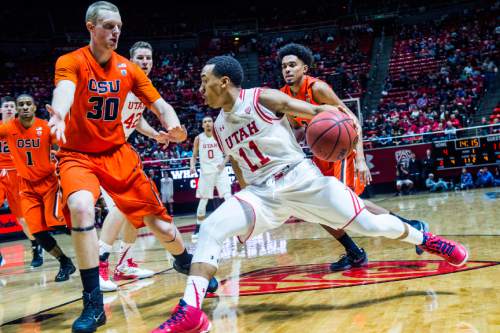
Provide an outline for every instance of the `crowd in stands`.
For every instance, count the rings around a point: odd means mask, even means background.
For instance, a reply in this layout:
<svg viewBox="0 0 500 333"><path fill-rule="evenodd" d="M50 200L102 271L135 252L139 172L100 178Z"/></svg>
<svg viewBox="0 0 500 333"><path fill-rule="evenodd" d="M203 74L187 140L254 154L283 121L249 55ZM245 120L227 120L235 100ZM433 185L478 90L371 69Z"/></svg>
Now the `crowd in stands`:
<svg viewBox="0 0 500 333"><path fill-rule="evenodd" d="M422 140L422 133L434 131L445 131L432 138L455 138L457 129L470 125L479 101L498 70L495 61L498 55L495 15L491 15L485 10L460 19L452 18L410 26L404 26L397 30L388 76L384 84L384 96L378 108L365 117L364 128L365 140L371 139L371 146L385 146ZM287 42L297 42L307 45L312 49L315 61L308 74L332 83L332 75L340 76L342 84L334 89L341 98L361 97L366 91L374 31L369 24L348 26L339 26L330 30L311 29L287 38L274 34L264 34L248 39L248 43L230 51L239 52L251 49L259 54L260 85L278 88L282 85L281 67L276 60L276 51ZM159 165L154 161L168 159L171 167L186 166L191 155L193 138L201 131L201 121L204 115L209 114L215 117L218 112L205 106L198 91L200 83L199 72L213 50L223 51L231 48L215 37L207 50L186 51L171 53L155 51L155 63L151 75L152 81L164 98L173 105L189 134L189 140L180 144L172 144L166 149L159 147L155 141L134 134L130 139L147 165ZM52 80L53 62L32 61L7 62L4 69L7 73L5 80L0 80L0 96L31 93L38 103L38 117L48 118L44 105L50 102L53 86ZM490 119L484 118L481 123L498 123L500 114L498 106ZM145 116L152 126L159 128L160 124L152 112L146 112ZM397 135L413 135L407 139L395 140Z"/></svg>
<svg viewBox="0 0 500 333"><path fill-rule="evenodd" d="M450 18L408 26L403 26L395 40L389 67L389 76L385 79L382 99L378 108L372 111L365 121L365 139L373 140L369 146L383 146L401 143L411 143L422 140L421 133L441 131L446 132L428 137L433 140L456 137L456 130L471 125L472 117L477 110L480 99L498 71L495 61L499 54L498 44L499 32L496 28L497 24L496 15L486 9L460 18ZM410 137L395 142L394 136L409 135Z"/></svg>

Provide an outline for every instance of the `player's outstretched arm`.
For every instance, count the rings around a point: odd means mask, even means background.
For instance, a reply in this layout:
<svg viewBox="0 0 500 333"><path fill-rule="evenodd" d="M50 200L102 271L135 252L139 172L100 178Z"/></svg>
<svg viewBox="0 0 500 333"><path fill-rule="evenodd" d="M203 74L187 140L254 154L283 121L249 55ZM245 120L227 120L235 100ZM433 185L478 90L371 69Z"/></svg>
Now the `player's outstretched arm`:
<svg viewBox="0 0 500 333"><path fill-rule="evenodd" d="M65 124L64 120L70 109L73 103L76 86L74 82L69 80L62 80L58 82L56 87L53 92L53 97L51 105L46 105L47 110L51 115L51 117L48 124L51 129L51 133L55 135L57 140L60 141L67 142L64 134L65 128Z"/></svg>
<svg viewBox="0 0 500 333"><path fill-rule="evenodd" d="M278 90L272 89L262 89L259 98L259 103L275 113L282 113L286 115L308 119L312 119L317 114L324 111L330 111L337 110L336 106L328 105L315 105L293 98Z"/></svg>
<svg viewBox="0 0 500 333"><path fill-rule="evenodd" d="M187 132L185 128L181 127L180 122L176 113L173 107L162 98L160 98L154 102L151 106L152 110L161 122L162 126L168 130L169 140L173 142L182 142L186 140L187 136Z"/></svg>
<svg viewBox="0 0 500 333"><path fill-rule="evenodd" d="M193 174L195 173L195 169L196 163L198 157L199 151L199 136L196 136L196 137L193 143L193 147L192 156L190 160L190 173Z"/></svg>
<svg viewBox="0 0 500 333"><path fill-rule="evenodd" d="M156 140L157 142L161 144L168 145L169 142L168 138L168 133L167 133L163 131L156 131L147 121L142 115L137 125L136 130L143 135L152 139Z"/></svg>
<svg viewBox="0 0 500 333"><path fill-rule="evenodd" d="M356 126L358 137L358 141L356 145L356 156L355 167L361 181L366 184L370 184L372 178L368 167L367 167L364 155L362 126L357 117L343 102L336 94L330 86L324 82L315 82L312 88L314 99L321 104L327 104L339 107L344 112L353 120Z"/></svg>

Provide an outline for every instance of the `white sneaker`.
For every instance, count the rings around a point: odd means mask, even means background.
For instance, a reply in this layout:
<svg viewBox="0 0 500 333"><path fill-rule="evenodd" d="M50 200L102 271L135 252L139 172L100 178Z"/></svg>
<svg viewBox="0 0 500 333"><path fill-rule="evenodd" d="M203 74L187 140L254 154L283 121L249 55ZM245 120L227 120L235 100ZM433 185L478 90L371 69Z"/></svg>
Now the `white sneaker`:
<svg viewBox="0 0 500 333"><path fill-rule="evenodd" d="M122 280L129 280L149 278L155 274L154 271L146 269L139 268L132 258L129 258L123 263L115 268L114 275L113 279L117 281Z"/></svg>
<svg viewBox="0 0 500 333"><path fill-rule="evenodd" d="M107 292L116 291L119 287L109 279L109 264L106 260L106 262L99 261L99 276L100 290L103 292Z"/></svg>

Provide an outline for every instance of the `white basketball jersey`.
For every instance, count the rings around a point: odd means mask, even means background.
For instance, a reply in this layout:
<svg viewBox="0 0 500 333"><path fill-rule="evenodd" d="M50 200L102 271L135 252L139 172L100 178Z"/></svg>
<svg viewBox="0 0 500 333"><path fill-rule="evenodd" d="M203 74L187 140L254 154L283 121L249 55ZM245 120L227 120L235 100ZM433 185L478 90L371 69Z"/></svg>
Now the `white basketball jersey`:
<svg viewBox="0 0 500 333"><path fill-rule="evenodd" d="M299 163L306 157L296 140L286 117L279 118L271 111L257 102L261 91L260 88L242 90L238 99L230 112L225 112L221 110L214 125L214 133L219 144L223 149L224 153L229 154L237 161L242 171L245 181L250 184L260 184L267 180L270 176L280 171L289 165L294 165Z"/></svg>
<svg viewBox="0 0 500 333"><path fill-rule="evenodd" d="M201 173L217 173L218 171L217 166L223 163L224 157L222 152L213 135L210 137L204 133L198 135L199 141L199 153Z"/></svg>
<svg viewBox="0 0 500 333"><path fill-rule="evenodd" d="M125 134L126 140L134 132L140 119L141 119L145 106L131 91L127 95L123 108L121 116L122 118L123 129Z"/></svg>

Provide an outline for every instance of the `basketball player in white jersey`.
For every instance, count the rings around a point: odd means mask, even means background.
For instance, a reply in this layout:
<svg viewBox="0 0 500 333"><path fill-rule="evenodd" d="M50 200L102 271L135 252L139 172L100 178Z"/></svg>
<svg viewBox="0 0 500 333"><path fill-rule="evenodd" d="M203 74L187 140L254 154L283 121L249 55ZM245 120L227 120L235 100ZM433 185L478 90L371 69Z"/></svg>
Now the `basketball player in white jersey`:
<svg viewBox="0 0 500 333"><path fill-rule="evenodd" d="M222 108L214 126L214 135L225 154L230 155L236 175L245 187L224 203L204 221L201 227L199 240L193 259L184 295L172 313L171 318L157 328L153 333L209 332L211 325L207 316L201 309L208 281L216 273L223 243L228 238L237 236L243 241L252 236L280 226L291 216L315 223L325 224L337 229L346 229L371 237L382 236L420 246L426 251L440 256L453 265L459 266L465 263L468 257L466 248L459 244L427 232L423 233L390 214L375 215L366 210L362 201L348 188L335 178L323 176L319 170L304 154L295 138L285 115L310 119L319 112L339 110L331 105L314 105L293 98L277 90L256 88L252 89L240 89L244 71L236 59L228 56L219 56L209 60L201 72L201 92L206 103L212 108Z"/></svg>
<svg viewBox="0 0 500 333"><path fill-rule="evenodd" d="M114 281L118 280L139 279L151 277L155 273L153 271L139 268L137 264L130 255L130 249L137 239L138 231L129 223L123 223L127 220L124 215L117 207L109 195L101 188L102 194L108 208L109 212L103 224L99 242L99 248L100 262L99 266L100 280L100 287L101 291L113 291L118 289L117 285L109 279L109 264L108 259L114 242L123 228L123 238L120 250L119 259L114 272ZM122 112L123 130L127 139L136 129L139 133L156 140L163 144L167 143L164 132L158 132L149 125L142 115L145 110L145 105L132 93L128 93ZM136 64L148 75L151 71L153 62L152 55L152 47L148 42L138 41L130 48L130 60Z"/></svg>
<svg viewBox="0 0 500 333"><path fill-rule="evenodd" d="M213 135L213 119L209 116L205 116L202 121L202 125L204 132L198 135L194 140L192 157L190 161L190 170L191 174L196 174L195 166L198 155L200 159L200 175L198 183L198 187L196 193L196 197L200 199L197 210L197 220L196 229L192 236L192 241L196 242L197 240L201 222L206 218L206 207L209 199L213 199L214 188L217 188L218 195L226 200L231 197L231 182L225 166L229 160L228 154L225 159Z"/></svg>

